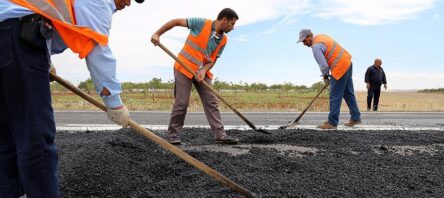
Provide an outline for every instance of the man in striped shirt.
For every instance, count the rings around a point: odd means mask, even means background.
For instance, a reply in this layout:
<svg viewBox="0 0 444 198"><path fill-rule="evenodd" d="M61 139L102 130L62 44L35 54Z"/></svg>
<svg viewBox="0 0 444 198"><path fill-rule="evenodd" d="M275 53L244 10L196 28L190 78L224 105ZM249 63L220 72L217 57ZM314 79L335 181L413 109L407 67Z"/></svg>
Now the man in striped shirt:
<svg viewBox="0 0 444 198"><path fill-rule="evenodd" d="M173 144L181 144L180 135L183 129L185 117L189 103L191 88L193 83L201 99L207 119L213 132L216 142L226 144L234 144L238 143L238 139L230 137L225 133L216 97L198 82L204 81L212 86L212 74L210 71L222 53L227 41L226 33L230 32L234 27L235 23L239 19L235 11L229 8L225 8L218 15L217 20L213 21L202 18L174 19L168 22L152 35L151 42L155 45L160 43L159 37L164 33L174 27L179 26L189 28L190 32L183 48L178 57L183 62L196 72L198 77L194 79L193 75L184 68L180 63L176 62L174 71L175 79L175 86L174 88L175 100L168 129L168 134L169 142Z"/></svg>

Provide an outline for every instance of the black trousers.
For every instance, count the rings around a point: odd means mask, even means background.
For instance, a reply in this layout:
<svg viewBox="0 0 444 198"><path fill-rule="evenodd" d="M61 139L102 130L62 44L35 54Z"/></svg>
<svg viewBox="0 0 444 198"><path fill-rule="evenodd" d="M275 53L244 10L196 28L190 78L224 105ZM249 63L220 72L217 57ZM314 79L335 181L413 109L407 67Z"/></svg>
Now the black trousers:
<svg viewBox="0 0 444 198"><path fill-rule="evenodd" d="M50 92L48 53L46 49L38 50L31 48L20 39L21 25L18 19L9 19L0 23L0 198L15 198L26 193L28 198L55 198L59 197L57 166L57 154L54 139L56 132ZM38 42L45 43L43 37Z"/></svg>
<svg viewBox="0 0 444 198"><path fill-rule="evenodd" d="M370 88L368 89L367 104L367 108L370 109L371 109L372 99L374 98L373 106L373 110L376 111L378 110L379 101L381 89L381 84L370 84Z"/></svg>

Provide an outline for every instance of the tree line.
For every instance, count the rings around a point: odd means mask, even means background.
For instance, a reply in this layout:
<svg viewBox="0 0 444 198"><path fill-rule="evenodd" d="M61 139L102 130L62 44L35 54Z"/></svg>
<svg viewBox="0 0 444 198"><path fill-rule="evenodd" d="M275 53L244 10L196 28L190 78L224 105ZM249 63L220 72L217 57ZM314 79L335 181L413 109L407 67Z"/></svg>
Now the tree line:
<svg viewBox="0 0 444 198"><path fill-rule="evenodd" d="M417 92L426 93L444 93L444 88L438 88L436 89L426 89L420 90Z"/></svg>
<svg viewBox="0 0 444 198"><path fill-rule="evenodd" d="M281 84L277 84L269 85L262 83L246 83L241 82L237 83L229 82L222 81L216 78L213 82L213 86L216 90L221 91L281 91L304 92L319 91L325 85L321 82L315 83L309 87L302 85L295 85L289 82L285 82ZM131 82L124 82L121 84L124 91L147 91L170 90L174 89L174 81L170 80L165 82L160 78L154 78L147 82L141 82L137 83ZM95 87L90 77L88 79L79 83L78 88L85 91L94 91ZM57 83L53 82L51 85L51 90L56 91L67 91L65 88Z"/></svg>

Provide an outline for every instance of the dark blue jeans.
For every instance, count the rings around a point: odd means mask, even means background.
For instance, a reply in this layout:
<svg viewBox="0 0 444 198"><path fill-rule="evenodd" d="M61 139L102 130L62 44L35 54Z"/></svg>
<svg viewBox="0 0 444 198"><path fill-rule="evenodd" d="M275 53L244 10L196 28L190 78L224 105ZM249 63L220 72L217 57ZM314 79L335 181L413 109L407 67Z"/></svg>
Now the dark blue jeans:
<svg viewBox="0 0 444 198"><path fill-rule="evenodd" d="M15 198L26 193L28 198L48 198L59 197L57 169L57 154L54 139L56 131L50 93L49 80L48 59L47 50L33 50L19 39L21 27L18 19L10 19L0 23L0 198Z"/></svg>
<svg viewBox="0 0 444 198"><path fill-rule="evenodd" d="M343 97L348 107L350 111L351 117L352 120L359 121L361 120L361 115L359 110L354 92L352 77L352 64L345 74L338 80L337 80L332 77L330 79L330 104L329 123L334 126L338 126L339 120L340 110L342 102Z"/></svg>

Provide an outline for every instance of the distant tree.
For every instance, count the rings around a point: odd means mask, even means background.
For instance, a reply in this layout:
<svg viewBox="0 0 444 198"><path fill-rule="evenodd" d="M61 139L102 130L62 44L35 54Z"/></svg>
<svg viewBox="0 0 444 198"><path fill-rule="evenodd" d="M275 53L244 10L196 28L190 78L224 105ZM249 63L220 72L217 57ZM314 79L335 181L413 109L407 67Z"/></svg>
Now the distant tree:
<svg viewBox="0 0 444 198"><path fill-rule="evenodd" d="M284 83L281 88L282 91L292 91L294 87L292 83L288 82L284 82Z"/></svg>
<svg viewBox="0 0 444 198"><path fill-rule="evenodd" d="M318 83L314 83L310 88L312 91L316 91L317 92L321 90L324 86L324 83L322 82L316 82Z"/></svg>
<svg viewBox="0 0 444 198"><path fill-rule="evenodd" d="M51 91L67 91L67 89L58 83L56 82L52 82L51 81L50 86Z"/></svg>
<svg viewBox="0 0 444 198"><path fill-rule="evenodd" d="M80 83L78 86L79 89L87 91L94 91L95 89L94 83L93 82L91 78L88 78L88 79Z"/></svg>
<svg viewBox="0 0 444 198"><path fill-rule="evenodd" d="M306 92L308 89L308 87L304 85L296 85L292 88L296 91L302 92Z"/></svg>
<svg viewBox="0 0 444 198"><path fill-rule="evenodd" d="M253 83L249 86L251 90L256 91L260 91L267 90L268 88L268 86L266 84L262 83Z"/></svg>
<svg viewBox="0 0 444 198"><path fill-rule="evenodd" d="M164 83L163 84L163 89L167 89L172 90L174 89L174 80L170 80Z"/></svg>
<svg viewBox="0 0 444 198"><path fill-rule="evenodd" d="M152 80L148 82L148 87L154 89L161 89L163 88L162 83L162 79L160 78L153 78Z"/></svg>
<svg viewBox="0 0 444 198"><path fill-rule="evenodd" d="M274 84L270 86L270 89L275 90L281 90L282 88L282 84Z"/></svg>
<svg viewBox="0 0 444 198"><path fill-rule="evenodd" d="M420 90L417 92L424 93L444 93L444 88L438 88L436 89L426 89Z"/></svg>
<svg viewBox="0 0 444 198"><path fill-rule="evenodd" d="M125 82L121 83L121 86L123 90L125 90L138 89L138 84L130 82Z"/></svg>
<svg viewBox="0 0 444 198"><path fill-rule="evenodd" d="M217 77L214 81L213 86L216 90L229 90L231 87L229 83L222 81L220 81Z"/></svg>

